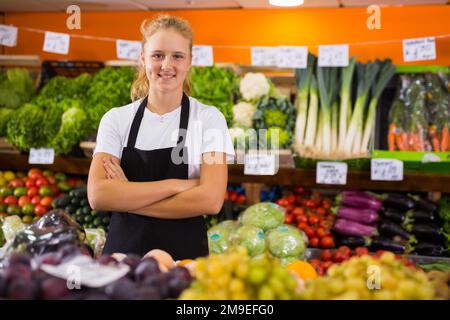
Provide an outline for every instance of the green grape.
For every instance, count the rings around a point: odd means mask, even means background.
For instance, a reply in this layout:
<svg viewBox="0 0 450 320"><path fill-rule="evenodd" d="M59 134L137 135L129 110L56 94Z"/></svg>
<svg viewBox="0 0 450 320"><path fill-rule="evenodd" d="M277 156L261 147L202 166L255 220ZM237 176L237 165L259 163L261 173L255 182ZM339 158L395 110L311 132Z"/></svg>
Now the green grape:
<svg viewBox="0 0 450 320"><path fill-rule="evenodd" d="M275 298L275 294L274 293L270 287L265 285L265 286L260 287L258 291L258 299L261 300L272 300Z"/></svg>

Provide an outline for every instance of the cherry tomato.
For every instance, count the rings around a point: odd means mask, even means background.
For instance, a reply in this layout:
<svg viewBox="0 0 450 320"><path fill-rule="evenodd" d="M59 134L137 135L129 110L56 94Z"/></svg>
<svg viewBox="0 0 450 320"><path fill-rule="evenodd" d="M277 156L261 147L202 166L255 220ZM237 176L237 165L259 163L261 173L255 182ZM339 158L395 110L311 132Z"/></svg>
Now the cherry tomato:
<svg viewBox="0 0 450 320"><path fill-rule="evenodd" d="M329 269L329 266L330 268L333 264L333 262L331 261L327 261L323 263L322 266L325 271Z"/></svg>
<svg viewBox="0 0 450 320"><path fill-rule="evenodd" d="M293 204L288 204L286 208L288 212L292 212L295 208L295 205Z"/></svg>
<svg viewBox="0 0 450 320"><path fill-rule="evenodd" d="M47 207L50 207L52 203L53 199L52 197L46 196L42 198L40 202L40 205Z"/></svg>
<svg viewBox="0 0 450 320"><path fill-rule="evenodd" d="M310 225L315 225L319 223L319 218L315 215L310 215L308 219Z"/></svg>
<svg viewBox="0 0 450 320"><path fill-rule="evenodd" d="M289 214L288 213L285 217L285 219L284 223L287 224L291 224L293 221L293 215Z"/></svg>
<svg viewBox="0 0 450 320"><path fill-rule="evenodd" d="M21 196L18 201L18 205L21 207L22 207L26 204L27 204L31 203L31 199L27 196Z"/></svg>
<svg viewBox="0 0 450 320"><path fill-rule="evenodd" d="M325 248L332 248L334 245L334 241L332 237L326 236L328 237L325 237L321 238L320 243L320 247Z"/></svg>
<svg viewBox="0 0 450 320"><path fill-rule="evenodd" d="M278 200L277 203L280 206L286 208L289 204L289 203L286 198L282 198Z"/></svg>
<svg viewBox="0 0 450 320"><path fill-rule="evenodd" d="M49 209L49 208L40 204L37 204L35 207L34 212L36 216L40 217L44 215Z"/></svg>
<svg viewBox="0 0 450 320"><path fill-rule="evenodd" d="M236 202L239 204L244 204L246 201L246 196L241 194L241 195L238 196Z"/></svg>
<svg viewBox="0 0 450 320"><path fill-rule="evenodd" d="M315 208L317 205L316 201L312 200L307 200L305 204L307 206L305 207L311 208Z"/></svg>
<svg viewBox="0 0 450 320"><path fill-rule="evenodd" d="M300 207L295 207L293 211L293 214L296 215L304 215L305 213L305 212L304 208Z"/></svg>
<svg viewBox="0 0 450 320"><path fill-rule="evenodd" d="M324 228L318 228L316 231L316 233L319 238L323 238L327 236L328 236L328 234L325 230Z"/></svg>
<svg viewBox="0 0 450 320"><path fill-rule="evenodd" d="M36 187L32 187L30 188L29 188L27 192L27 196L31 198L37 195L38 195L39 189Z"/></svg>
<svg viewBox="0 0 450 320"><path fill-rule="evenodd" d="M363 247L359 247L355 249L355 255L359 257L363 255L367 255L369 254L369 250L367 248Z"/></svg>
<svg viewBox="0 0 450 320"><path fill-rule="evenodd" d="M346 255L350 256L351 254L351 249L347 246L341 246L338 248L338 252L339 251L345 255L348 256Z"/></svg>
<svg viewBox="0 0 450 320"><path fill-rule="evenodd" d="M308 222L308 218L304 215L295 215L295 214L294 212L294 216L295 218L297 223L306 223Z"/></svg>
<svg viewBox="0 0 450 320"><path fill-rule="evenodd" d="M311 238L309 242L309 246L315 248L317 248L319 244L319 239L316 237L312 238Z"/></svg>
<svg viewBox="0 0 450 320"><path fill-rule="evenodd" d="M315 233L314 229L310 227L306 227L303 231L304 231L310 240L312 238L315 237Z"/></svg>
<svg viewBox="0 0 450 320"><path fill-rule="evenodd" d="M332 256L333 256L331 251L332 250L326 249L322 251L321 256L320 256L322 261L330 261L332 260Z"/></svg>
<svg viewBox="0 0 450 320"><path fill-rule="evenodd" d="M316 209L316 213L319 215L323 216L327 214L327 210L322 207L320 207Z"/></svg>
<svg viewBox="0 0 450 320"><path fill-rule="evenodd" d="M325 209L330 209L332 206L331 201L329 199L326 199L322 200L322 207Z"/></svg>
<svg viewBox="0 0 450 320"><path fill-rule="evenodd" d="M286 200L287 200L289 204L293 204L296 202L296 198L295 195L292 194L288 196L287 195Z"/></svg>
<svg viewBox="0 0 450 320"><path fill-rule="evenodd" d="M333 262L338 263L340 263L344 261L345 259L344 255L339 251L335 251L333 254Z"/></svg>
<svg viewBox="0 0 450 320"><path fill-rule="evenodd" d="M302 222L297 225L298 229L301 229L299 230L305 231L306 228L308 228L308 225L304 222Z"/></svg>
<svg viewBox="0 0 450 320"><path fill-rule="evenodd" d="M230 197L229 198L232 202L236 202L238 197L237 193L235 191L231 191L230 193Z"/></svg>

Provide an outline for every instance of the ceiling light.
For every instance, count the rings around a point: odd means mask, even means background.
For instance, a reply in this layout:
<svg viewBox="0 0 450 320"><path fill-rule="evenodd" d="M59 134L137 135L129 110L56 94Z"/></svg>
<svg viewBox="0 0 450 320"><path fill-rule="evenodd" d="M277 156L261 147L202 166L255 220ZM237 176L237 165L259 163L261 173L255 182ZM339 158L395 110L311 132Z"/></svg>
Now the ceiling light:
<svg viewBox="0 0 450 320"><path fill-rule="evenodd" d="M304 2L304 0L269 0L269 3L274 6L290 7L299 6L303 4Z"/></svg>

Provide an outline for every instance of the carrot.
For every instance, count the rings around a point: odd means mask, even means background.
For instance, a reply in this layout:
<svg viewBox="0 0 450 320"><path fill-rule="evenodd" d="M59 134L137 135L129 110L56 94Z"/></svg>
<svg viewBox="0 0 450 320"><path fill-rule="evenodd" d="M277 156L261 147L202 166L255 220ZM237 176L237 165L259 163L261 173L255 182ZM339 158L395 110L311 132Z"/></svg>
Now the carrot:
<svg viewBox="0 0 450 320"><path fill-rule="evenodd" d="M433 151L438 152L440 151L440 143L437 131L437 129L436 125L431 125L429 128L429 132L431 139L431 140L433 147Z"/></svg>
<svg viewBox="0 0 450 320"><path fill-rule="evenodd" d="M403 132L401 133L400 133L402 144L401 143L402 149L400 150L404 151L408 151L412 149L410 147L409 144L408 137L409 137L408 133L404 132Z"/></svg>
<svg viewBox="0 0 450 320"><path fill-rule="evenodd" d="M394 151L395 149L396 125L395 123L391 123L389 128L388 135L388 143L389 151Z"/></svg>
<svg viewBox="0 0 450 320"><path fill-rule="evenodd" d="M449 144L450 144L449 133L449 129L447 125L445 126L444 126L442 130L441 145L441 151L450 151Z"/></svg>

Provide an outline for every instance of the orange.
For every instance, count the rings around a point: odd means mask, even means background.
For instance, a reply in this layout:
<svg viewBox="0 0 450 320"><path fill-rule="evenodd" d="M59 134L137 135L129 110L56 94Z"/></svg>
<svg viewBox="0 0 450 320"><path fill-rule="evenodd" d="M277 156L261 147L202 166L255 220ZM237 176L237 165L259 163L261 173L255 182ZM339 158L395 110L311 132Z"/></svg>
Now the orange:
<svg viewBox="0 0 450 320"><path fill-rule="evenodd" d="M194 260L190 259L186 259L182 260L178 262L177 261L177 266L185 266L185 265L190 263Z"/></svg>
<svg viewBox="0 0 450 320"><path fill-rule="evenodd" d="M292 272L300 278L306 281L307 280L314 279L318 277L317 273L315 269L312 265L307 262L300 260L298 260L291 263L287 266L287 269Z"/></svg>

